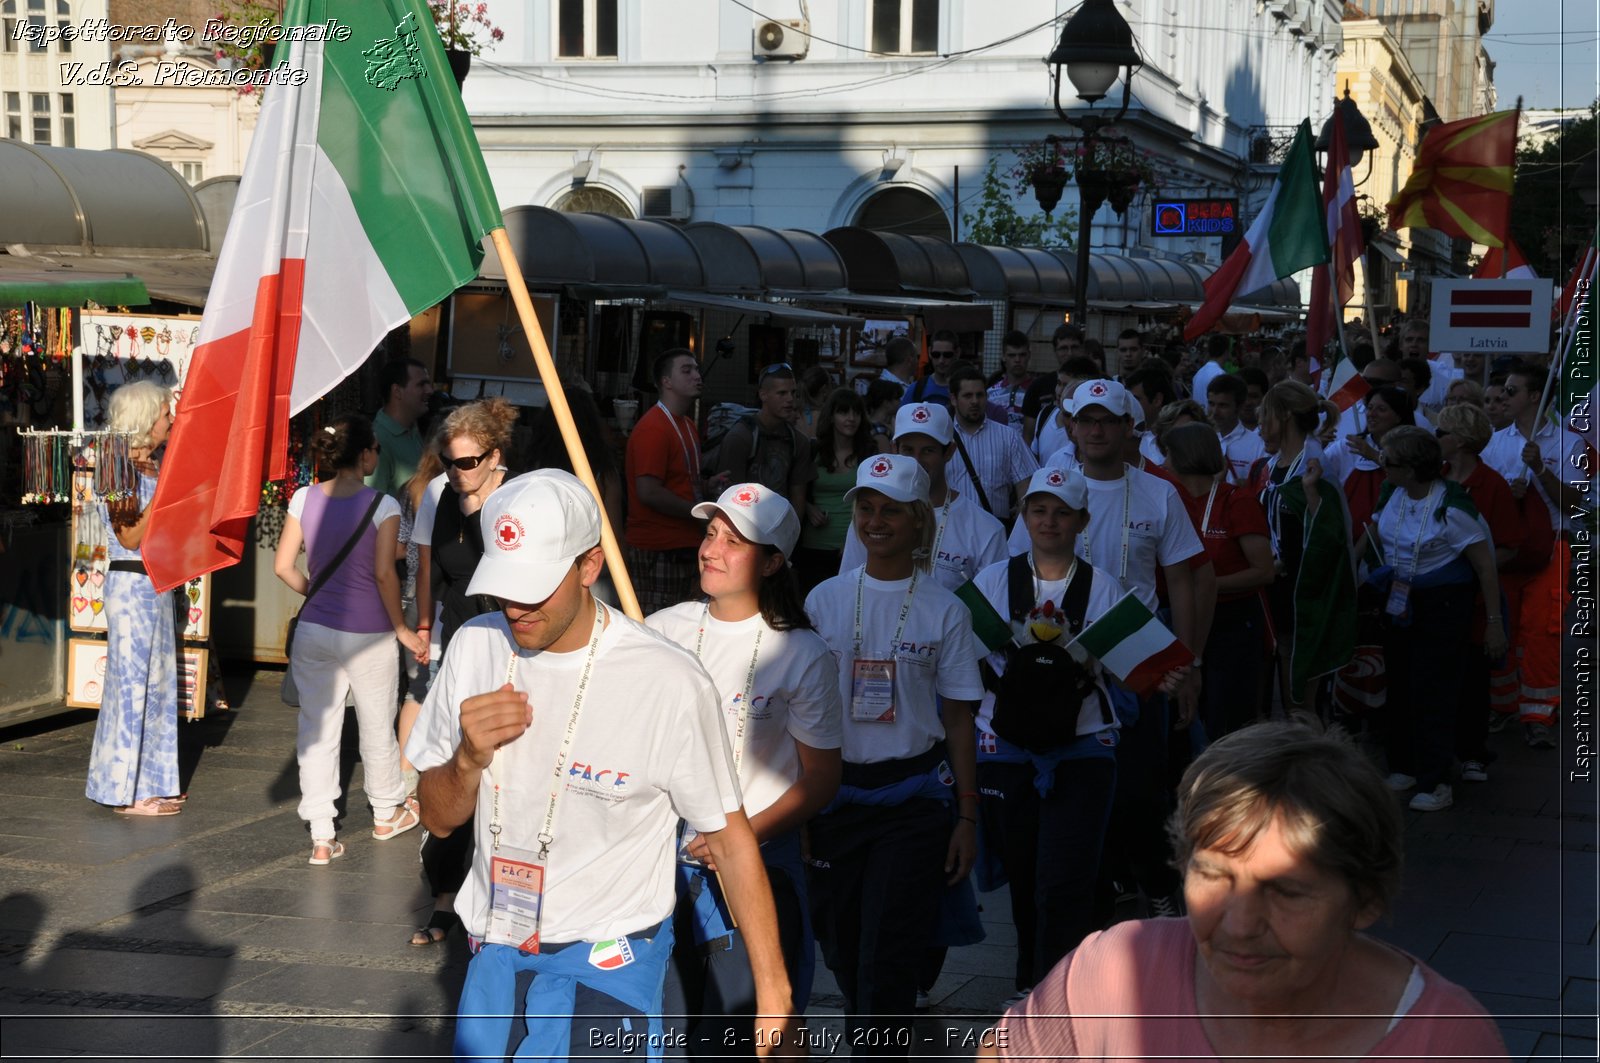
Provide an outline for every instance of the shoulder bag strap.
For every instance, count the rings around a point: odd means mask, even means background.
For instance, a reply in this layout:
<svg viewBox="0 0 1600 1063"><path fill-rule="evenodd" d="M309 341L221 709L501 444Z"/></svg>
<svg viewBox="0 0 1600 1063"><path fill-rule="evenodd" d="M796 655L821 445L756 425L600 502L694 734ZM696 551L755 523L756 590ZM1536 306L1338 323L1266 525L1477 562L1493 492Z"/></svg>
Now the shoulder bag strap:
<svg viewBox="0 0 1600 1063"><path fill-rule="evenodd" d="M373 517L384 496L381 492L375 492L373 499L362 518L357 524L354 531L327 567L319 573L308 588L302 607L316 594L352 551L363 536L366 527Z"/></svg>
<svg viewBox="0 0 1600 1063"><path fill-rule="evenodd" d="M1025 552L1011 557L1007 567L1008 608L1012 620L1021 622L1035 606L1031 564L1029 558L1029 554Z"/></svg>
<svg viewBox="0 0 1600 1063"><path fill-rule="evenodd" d="M959 429L954 431L954 440L977 497L984 511L993 516L993 510L987 498L977 473L964 444Z"/></svg>

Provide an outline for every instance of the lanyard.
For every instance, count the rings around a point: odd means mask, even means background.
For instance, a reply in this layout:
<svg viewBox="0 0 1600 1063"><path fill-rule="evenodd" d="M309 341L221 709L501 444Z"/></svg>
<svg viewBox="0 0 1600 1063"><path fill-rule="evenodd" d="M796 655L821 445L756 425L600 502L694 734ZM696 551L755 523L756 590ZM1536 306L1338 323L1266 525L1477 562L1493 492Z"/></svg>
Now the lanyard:
<svg viewBox="0 0 1600 1063"><path fill-rule="evenodd" d="M948 522L948 515L954 499L952 494L947 490L947 501L941 509L937 521L936 533L931 547L931 563L936 568L939 562L939 550ZM859 595L858 597L858 626L859 624ZM859 626L858 628L857 639L859 644ZM896 640L898 644L898 635Z"/></svg>
<svg viewBox="0 0 1600 1063"><path fill-rule="evenodd" d="M552 831L559 799L564 787L564 774L574 739L592 669L605 625L605 607L596 598L594 627L574 697L572 709L558 753L552 777L552 786L542 827L537 837L540 845L538 856L541 861L547 860L550 846L554 839ZM498 850L502 831L500 804L501 785L496 780L494 784L492 811L489 830L493 840L493 848ZM506 682L510 683L514 678L519 658L518 652L513 650L507 669Z"/></svg>
<svg viewBox="0 0 1600 1063"><path fill-rule="evenodd" d="M890 648L891 659L901 642L904 630L910 611L920 573L914 568L901 609L897 625ZM855 609L853 643L853 660L860 659L862 640L862 624L863 596L866 574L864 568L859 576L855 603Z"/></svg>
<svg viewBox="0 0 1600 1063"><path fill-rule="evenodd" d="M1275 483L1271 480L1277 466L1277 455L1273 456L1272 461L1267 470L1267 486L1263 492L1263 500L1268 519L1273 555L1281 557L1282 508L1279 502L1278 497L1284 485L1292 481L1298 474L1306 459L1309 448L1308 440L1286 471L1283 480ZM1309 527L1304 534L1309 536Z"/></svg>
<svg viewBox="0 0 1600 1063"><path fill-rule="evenodd" d="M1204 510L1200 527L1200 534L1203 541L1207 532L1214 502L1218 489L1218 484L1214 482L1211 487Z"/></svg>
<svg viewBox="0 0 1600 1063"><path fill-rule="evenodd" d="M1121 555L1120 559L1119 582L1126 585L1129 562L1130 529L1129 524L1131 513L1131 484L1128 475L1128 469L1125 464L1123 479L1124 486L1121 531ZM1088 534L1086 532L1079 535L1082 542L1082 558L1092 565L1093 561Z"/></svg>
<svg viewBox="0 0 1600 1063"><path fill-rule="evenodd" d="M1038 576L1032 550L1028 555L1030 571L1033 581L1035 606L1039 605L1042 594L1042 582ZM1080 560L1075 555L1063 579L1064 587L1070 586ZM1065 598L1065 588L1063 594L1063 605ZM1068 626L1063 624L1064 628Z"/></svg>
<svg viewBox="0 0 1600 1063"><path fill-rule="evenodd" d="M734 695L733 702L736 708L736 727L734 739L733 755L736 778L739 772L746 738L748 715L753 699L754 685L761 642L766 626L764 621L758 623L753 650L742 690ZM709 613L709 602L704 606L694 649L695 657L701 660Z"/></svg>
<svg viewBox="0 0 1600 1063"><path fill-rule="evenodd" d="M686 439L676 416L662 402L658 401L657 406L664 414L673 428L682 449L685 461L687 474L695 491L697 498L699 494L699 466L697 448L691 448L689 439Z"/></svg>
<svg viewBox="0 0 1600 1063"><path fill-rule="evenodd" d="M1431 486L1428 493L1420 502L1419 524L1411 555L1409 572L1405 581L1409 583L1415 579L1420 561L1420 549L1428 530L1429 519L1436 488ZM1406 516L1413 511L1409 497L1397 492L1403 495L1404 507L1395 507L1397 512L1397 521L1390 534L1383 538L1393 540L1397 546L1399 535L1404 526ZM1396 497L1392 495L1391 501Z"/></svg>

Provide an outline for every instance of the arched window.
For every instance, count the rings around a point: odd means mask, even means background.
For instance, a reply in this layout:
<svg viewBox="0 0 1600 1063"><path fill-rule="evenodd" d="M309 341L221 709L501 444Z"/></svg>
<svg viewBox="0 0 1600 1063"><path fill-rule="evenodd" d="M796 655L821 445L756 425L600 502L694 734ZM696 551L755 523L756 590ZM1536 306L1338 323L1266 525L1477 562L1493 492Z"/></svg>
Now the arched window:
<svg viewBox="0 0 1600 1063"><path fill-rule="evenodd" d="M621 197L606 189L585 185L563 192L552 205L552 209L568 213L596 213L626 219L633 219L635 214Z"/></svg>
<svg viewBox="0 0 1600 1063"><path fill-rule="evenodd" d="M948 241L952 234L947 214L940 204L929 194L917 188L900 186L887 189L871 197L858 211L855 224L867 229L933 237Z"/></svg>

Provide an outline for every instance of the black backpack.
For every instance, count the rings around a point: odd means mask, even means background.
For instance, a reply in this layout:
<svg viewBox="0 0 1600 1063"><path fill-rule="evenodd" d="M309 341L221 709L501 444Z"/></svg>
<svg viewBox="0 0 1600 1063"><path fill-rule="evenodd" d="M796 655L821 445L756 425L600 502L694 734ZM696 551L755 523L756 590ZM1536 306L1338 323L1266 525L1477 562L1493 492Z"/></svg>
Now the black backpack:
<svg viewBox="0 0 1600 1063"><path fill-rule="evenodd" d="M1061 602L1065 623L1060 643L1034 643L1006 648L1006 669L1003 675L992 677L992 688L996 695L990 726L997 736L1032 753L1043 753L1065 746L1076 737L1079 714L1086 699L1098 696L1093 672L1073 658L1063 645L1083 629L1093 571L1089 565L1080 562L1068 583ZM1032 568L1028 554L1013 555L1008 566L1008 607L1013 621L1022 622L1034 605ZM1103 723L1110 725L1113 717L1104 698L1100 699Z"/></svg>

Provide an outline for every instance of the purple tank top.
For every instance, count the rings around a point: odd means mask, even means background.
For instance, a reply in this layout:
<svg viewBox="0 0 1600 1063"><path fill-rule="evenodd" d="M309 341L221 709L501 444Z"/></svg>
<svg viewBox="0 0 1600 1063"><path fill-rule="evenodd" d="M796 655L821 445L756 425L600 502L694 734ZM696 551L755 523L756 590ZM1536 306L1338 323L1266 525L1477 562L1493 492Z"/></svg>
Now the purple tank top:
<svg viewBox="0 0 1600 1063"><path fill-rule="evenodd" d="M304 621L351 633L375 633L393 630L379 594L375 577L376 527L368 520L359 541L314 596L303 607L300 614ZM300 519L307 549L309 572L313 580L330 564L368 510L376 493L369 487L347 498L329 498L317 485L305 487L306 503Z"/></svg>

